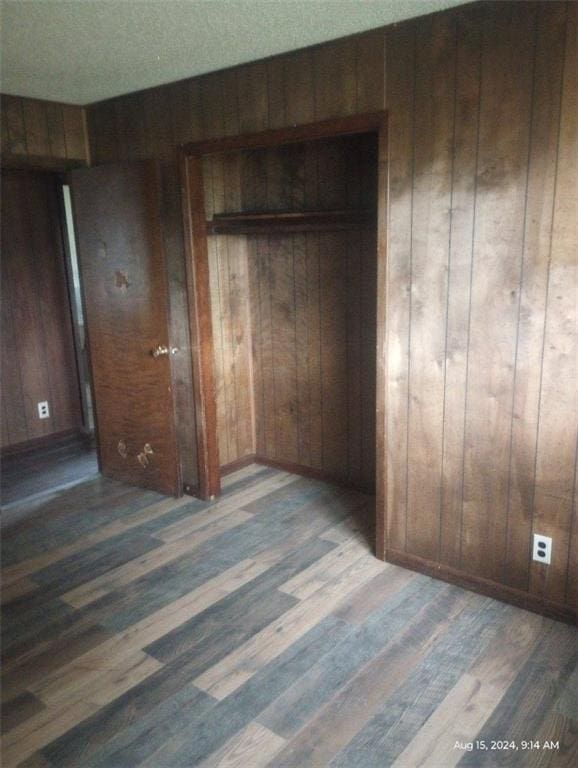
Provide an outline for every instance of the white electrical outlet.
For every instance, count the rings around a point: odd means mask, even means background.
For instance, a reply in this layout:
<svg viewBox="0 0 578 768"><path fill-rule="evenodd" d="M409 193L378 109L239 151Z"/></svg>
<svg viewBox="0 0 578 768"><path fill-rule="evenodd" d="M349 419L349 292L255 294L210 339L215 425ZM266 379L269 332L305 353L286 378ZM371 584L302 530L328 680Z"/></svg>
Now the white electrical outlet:
<svg viewBox="0 0 578 768"><path fill-rule="evenodd" d="M552 546L552 538L538 534L534 534L533 539L533 560L547 564L551 564Z"/></svg>
<svg viewBox="0 0 578 768"><path fill-rule="evenodd" d="M37 407L38 411L38 415L40 419L46 419L50 417L49 403L46 401L37 403Z"/></svg>

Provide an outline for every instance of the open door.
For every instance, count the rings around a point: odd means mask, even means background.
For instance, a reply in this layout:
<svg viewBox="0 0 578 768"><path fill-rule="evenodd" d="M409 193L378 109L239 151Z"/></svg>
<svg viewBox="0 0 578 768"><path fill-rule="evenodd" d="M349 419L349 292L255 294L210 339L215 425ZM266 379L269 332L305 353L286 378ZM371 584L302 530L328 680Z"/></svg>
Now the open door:
<svg viewBox="0 0 578 768"><path fill-rule="evenodd" d="M160 214L160 178L157 164L153 160L75 170L70 174L93 382L100 467L104 475L134 485L177 496L181 494L180 469L174 415L170 356L175 351L170 346L168 316L168 293Z"/></svg>

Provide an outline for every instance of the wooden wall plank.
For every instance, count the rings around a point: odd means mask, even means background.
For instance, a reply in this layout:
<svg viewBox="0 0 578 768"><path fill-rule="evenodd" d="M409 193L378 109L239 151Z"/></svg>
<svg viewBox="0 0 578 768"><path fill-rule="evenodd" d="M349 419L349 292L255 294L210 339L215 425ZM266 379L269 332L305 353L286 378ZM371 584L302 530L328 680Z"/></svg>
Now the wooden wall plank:
<svg viewBox="0 0 578 768"><path fill-rule="evenodd" d="M369 227L360 232L360 246L361 274L360 278L361 296L361 395L362 408L361 421L361 470L357 484L374 494L376 485L376 421L377 407L376 352L378 348L377 323L377 299L378 267L376 255L378 251L377 232ZM354 394L350 392L348 395L349 409L354 401ZM354 477L353 467L350 467L349 472Z"/></svg>
<svg viewBox="0 0 578 768"><path fill-rule="evenodd" d="M239 129L241 133L250 133L265 130L268 126L269 113L267 78L267 67L266 63L261 62L240 67L237 71L239 118Z"/></svg>
<svg viewBox="0 0 578 768"><path fill-rule="evenodd" d="M250 325L252 346L253 396L255 440L255 452L262 455L266 455L265 440L265 414L263 404L265 393L263 377L263 339L261 309L261 295L263 287L260 277L261 269L261 253L264 247L263 242L267 237L258 235L247 239L247 259L248 269Z"/></svg>
<svg viewBox="0 0 578 768"><path fill-rule="evenodd" d="M44 377L50 393L51 427L54 432L62 432L80 425L80 397L72 337L71 312L69 302L57 194L57 179L48 174L38 174L34 183L28 188L28 201L33 218L30 234L29 246L34 256L33 271L36 288L38 318L43 328L44 355L46 363Z"/></svg>
<svg viewBox="0 0 578 768"><path fill-rule="evenodd" d="M322 232L319 239L320 275L321 368L322 384L322 467L333 475L347 476L347 408L347 286L346 233Z"/></svg>
<svg viewBox="0 0 578 768"><path fill-rule="evenodd" d="M513 402L507 530L507 554L503 578L509 585L521 589L528 589L529 555L531 543L533 491L536 456L536 438L539 416L542 354L544 339L544 321L547 297L548 270L552 229L552 217L560 116L560 103L566 23L566 7L557 5L546 13L543 8L538 11L534 72L532 115L524 238L524 248L517 325L517 340Z"/></svg>
<svg viewBox="0 0 578 768"><path fill-rule="evenodd" d="M62 109L66 146L66 158L74 160L81 160L86 161L88 156L87 143L84 121L84 109L77 106L63 104Z"/></svg>
<svg viewBox="0 0 578 768"><path fill-rule="evenodd" d="M558 429L553 410L557 365L567 381L567 338L559 347L557 333L565 333L561 312L572 284L561 264L562 244L571 253L576 243L568 211L572 198L560 169L572 170L567 148L576 128L569 119L567 89L558 161L557 150L562 58L576 49L561 40L575 22L573 3L530 3L522 16L517 3L506 2L465 7L333 43L169 86L173 142L218 136L242 130L239 109L230 93L245 94L245 126L280 127L382 107L384 86L389 127L388 296L387 478L389 547L397 552L406 550L407 463L423 461L422 435L435 443L435 467L425 466L428 487L439 500L437 513L428 518L429 529L439 526L439 550L436 555L419 531L422 513L411 502L408 556L419 552L467 575L482 575L525 591L528 587L529 561L528 543L533 523L554 532L560 553L569 542L568 482L572 404L562 398L559 418L566 426ZM356 191L331 186L327 180L339 173L336 155L333 168L316 147L306 149L302 172L289 181L277 154L265 160L247 153L242 165L242 207L246 210L285 205L326 206L344 193L350 203ZM321 463L322 440L319 317L319 234L307 234L304 245L294 239L296 315L300 335L307 329L308 386L298 380L299 414L310 411L310 426L298 434L298 445L314 466ZM250 244L251 282L258 279L258 311L252 306L256 392L257 448L274 454L273 433L266 415L274 410L274 387L263 386L273 369L271 310L275 257L266 237ZM555 561L551 583L532 574L533 594L564 599L562 585L565 562ZM457 25L453 72L448 64L449 46L443 35L415 46L416 33L422 41L432 23ZM438 106L427 111L425 60L429 56L434 73L443 71L445 80L431 76L432 91L443 94ZM143 122L143 110L137 99L125 122L133 134ZM408 449L408 403L416 416L416 401L425 406L423 425L411 417ZM550 277L548 273L554 192L556 210ZM411 480L411 499L422 499L417 472ZM449 104L447 89L455 77L455 103ZM452 162L450 198L447 193L447 158ZM538 487L533 480L538 430ZM11 103L16 136L19 105ZM546 501L554 486L562 501ZM424 398L433 383L435 406ZM410 273L416 274L410 312ZM545 459L560 454L557 470ZM300 274L306 260L306 293ZM416 57L421 73L416 91ZM439 434L444 438L440 465ZM576 599L568 585L566 600ZM4 132L11 135L7 115ZM274 171L269 190L266 176ZM446 335L440 347L440 326Z"/></svg>
<svg viewBox="0 0 578 768"><path fill-rule="evenodd" d="M471 285L472 235L474 222L475 180L477 165L477 145L479 114L481 63L481 33L480 16L467 13L457 17L456 81L452 168L451 212L448 270L448 281L444 376L444 405L442 471L440 498L440 561L453 567L459 567L461 543L461 524L463 481L463 457L466 371L468 347L468 324Z"/></svg>
<svg viewBox="0 0 578 768"><path fill-rule="evenodd" d="M346 330L347 390L348 401L347 414L347 462L348 470L352 477L357 478L362 477L363 463L362 455L363 431L363 410L371 410L369 403L364 402L362 394L362 379L364 372L362 358L365 347L363 338L362 313L363 309L362 278L364 265L363 230L353 230L344 234L346 245L346 266L345 283L347 287Z"/></svg>
<svg viewBox="0 0 578 768"><path fill-rule="evenodd" d="M239 87L239 74L236 69L228 70L223 73L224 116L224 131L226 135L237 135L240 131Z"/></svg>
<svg viewBox="0 0 578 768"><path fill-rule="evenodd" d="M234 370L234 388L232 393L235 405L234 422L236 433L236 451L234 459L239 459L255 454L255 441L252 348L252 331L250 323L249 300L249 286L247 238L238 236L225 237L226 245L229 285L228 308L231 319L231 353Z"/></svg>
<svg viewBox="0 0 578 768"><path fill-rule="evenodd" d="M362 35L356 40L356 109L358 113L375 112L385 109L386 105L385 82L385 46L386 32L382 28Z"/></svg>
<svg viewBox="0 0 578 768"><path fill-rule="evenodd" d="M11 445L82 427L77 375L73 352L72 330L58 217L55 178L48 174L19 171L3 171L2 183L4 195L2 223L3 289L2 310L3 327L2 352L2 389L8 427L3 434ZM50 418L41 420L38 415L37 403L45 400L49 402Z"/></svg>
<svg viewBox="0 0 578 768"><path fill-rule="evenodd" d="M531 563L530 592L558 603L565 601L574 486L575 455L578 426L576 323L578 214L576 192L578 135L577 30L577 8L571 3L568 9L556 180L555 184L546 317L544 334L534 502L533 532L553 537L552 564L547 567L535 562Z"/></svg>
<svg viewBox="0 0 578 768"><path fill-rule="evenodd" d="M219 254L217 248L217 237L211 235L208 239L209 268L213 333L215 394L216 398L219 453L221 466L229 463L229 449L228 426L226 403L226 383L223 362L223 333L221 319L221 296L219 276Z"/></svg>
<svg viewBox="0 0 578 768"><path fill-rule="evenodd" d="M285 87L285 105L286 125L306 124L315 120L315 104L313 51L305 50L283 58L285 77L284 83Z"/></svg>
<svg viewBox="0 0 578 768"><path fill-rule="evenodd" d="M271 318L273 333L273 366L275 401L275 459L298 463L298 403L296 359L296 343L295 286L292 239L289 235L270 235L269 242L272 258L270 262L272 291Z"/></svg>
<svg viewBox="0 0 578 768"><path fill-rule="evenodd" d="M285 57L277 57L267 61L268 117L268 128L279 128L287 125L287 120L285 96Z"/></svg>
<svg viewBox="0 0 578 768"><path fill-rule="evenodd" d="M223 73L214 73L216 74L206 75L199 79L200 105L202 120L202 132L203 138L216 138L225 135L224 101L223 82Z"/></svg>
<svg viewBox="0 0 578 768"><path fill-rule="evenodd" d="M47 123L48 139L51 157L60 158L66 157L66 139L64 129L64 124L62 110L62 105L56 103L46 102L45 109Z"/></svg>
<svg viewBox="0 0 578 768"><path fill-rule="evenodd" d="M514 5L504 3L485 16L483 33L478 171L477 176L472 286L466 404L462 541L462 561L472 573L496 580L501 578L505 557L505 536L513 379L515 358L516 322L521 262L531 107L535 12L519 15Z"/></svg>
<svg viewBox="0 0 578 768"><path fill-rule="evenodd" d="M407 416L409 393L408 375L409 371L410 276L411 268L413 186L414 161L413 150L414 115L413 108L415 82L415 30L410 24L388 32L386 46L387 96L389 115L389 201L388 224L388 258L389 280L386 301L388 316L388 388L386 404L388 430L387 485L388 530L387 537L390 548L404 551L406 538L407 482Z"/></svg>
<svg viewBox="0 0 578 768"><path fill-rule="evenodd" d="M23 110L23 100L16 97L6 96L2 96L2 111L5 116L9 143L5 150L9 155L27 155L26 133Z"/></svg>
<svg viewBox="0 0 578 768"><path fill-rule="evenodd" d="M310 435L309 439L310 467L322 469L322 446L323 442L322 419L322 402L323 398L321 368L321 320L320 316L321 298L320 239L319 233L307 233L306 238L307 264L307 322L308 326L307 347L310 416L309 423Z"/></svg>
<svg viewBox="0 0 578 768"><path fill-rule="evenodd" d="M409 551L427 559L437 559L439 548L439 497L442 466L445 336L447 308L447 271L449 248L452 175L452 144L454 125L456 46L455 24L451 18L440 16L420 25L417 35L416 87L414 107L416 115L412 225L412 243L409 384L411 394L408 413L408 452L407 547Z"/></svg>
<svg viewBox="0 0 578 768"><path fill-rule="evenodd" d="M27 152L29 156L50 157L50 145L48 133L48 126L44 102L31 99L22 99L22 109L26 136Z"/></svg>
<svg viewBox="0 0 578 768"><path fill-rule="evenodd" d="M256 403L257 411L261 410L261 420L264 433L262 437L258 437L258 443L265 456L276 456L276 450L276 400L273 349L274 351L273 332L272 293L273 269L269 235L257 239L255 255L258 259L258 266L257 275L259 282L257 289L259 297L260 337L254 336L255 344L260 344L262 392L262 400Z"/></svg>
<svg viewBox="0 0 578 768"><path fill-rule="evenodd" d="M357 90L356 71L356 44L354 38L327 44L314 49L315 119L320 120L352 114L356 111Z"/></svg>

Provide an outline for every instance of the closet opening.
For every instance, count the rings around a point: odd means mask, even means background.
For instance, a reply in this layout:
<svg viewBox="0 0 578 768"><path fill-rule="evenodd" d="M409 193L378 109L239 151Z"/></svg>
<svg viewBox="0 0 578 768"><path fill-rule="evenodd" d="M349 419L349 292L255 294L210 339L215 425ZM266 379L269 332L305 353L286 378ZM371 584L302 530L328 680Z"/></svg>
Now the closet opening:
<svg viewBox="0 0 578 768"><path fill-rule="evenodd" d="M383 113L189 145L183 148L183 182L191 329L197 414L200 496L207 498L219 495L222 476L254 462L348 486L376 496L376 553L383 558L385 429L383 397L385 364L377 355L384 354L385 296L385 118Z"/></svg>

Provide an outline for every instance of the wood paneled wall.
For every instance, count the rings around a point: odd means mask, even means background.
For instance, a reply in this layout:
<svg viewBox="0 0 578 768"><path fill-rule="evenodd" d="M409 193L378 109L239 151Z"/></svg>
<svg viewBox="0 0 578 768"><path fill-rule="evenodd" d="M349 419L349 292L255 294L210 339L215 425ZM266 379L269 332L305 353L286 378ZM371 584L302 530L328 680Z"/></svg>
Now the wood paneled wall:
<svg viewBox="0 0 578 768"><path fill-rule="evenodd" d="M502 586L502 595L534 597L576 609L578 597L578 527L573 509L576 448L574 317L576 242L576 3L495 2L472 5L325 45L102 103L88 109L91 143L96 163L152 154L170 161L179 142L293 124L388 107L390 131L390 181L388 298L388 551L416 567L440 569L453 577ZM181 269L182 256L177 175L174 166L167 176L167 214L176 273ZM533 531L554 536L553 566L531 565L530 540ZM179 279L175 279L175 301L182 306Z"/></svg>
<svg viewBox="0 0 578 768"><path fill-rule="evenodd" d="M345 231L249 237L249 253L256 420L256 453L260 458L318 470L329 476L373 492L375 485L375 378L376 240L375 231L360 229Z"/></svg>
<svg viewBox="0 0 578 768"><path fill-rule="evenodd" d="M575 332L577 139L576 132L576 3L498 3L409 23L388 36L387 73L390 116L389 383L389 509L388 548L458 572L503 584L537 598L576 608L576 524L573 509L577 423ZM550 567L531 562L532 533L553 536L553 559Z"/></svg>
<svg viewBox="0 0 578 768"><path fill-rule="evenodd" d="M2 400L2 448L82 427L78 381L73 348L72 328L58 211L57 180L51 174L4 170L1 177L3 191L1 228L2 264L2 360L1 378ZM41 420L38 415L37 402L49 401L51 418Z"/></svg>
<svg viewBox="0 0 578 768"><path fill-rule="evenodd" d="M236 235L213 235L208 237L208 244L214 355L214 373L217 407L217 422L220 465L224 467L255 453L254 379L253 375L248 250L247 237ZM216 213L242 210L241 187L241 153L224 153L205 157L203 171L206 213L209 218Z"/></svg>
<svg viewBox="0 0 578 768"><path fill-rule="evenodd" d="M13 96L2 95L0 100L2 124L2 164L7 165L15 164L48 165L55 167L75 166L86 163L88 159L84 112L84 107Z"/></svg>
<svg viewBox="0 0 578 768"><path fill-rule="evenodd" d="M310 468L355 485L373 489L375 468L375 356L376 246L374 230L253 236L209 236L209 250L220 461L223 467L248 456ZM363 136L255 151L224 153L204 158L205 201L209 219L216 213L264 210L336 210L376 208L376 137Z"/></svg>

